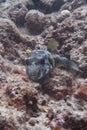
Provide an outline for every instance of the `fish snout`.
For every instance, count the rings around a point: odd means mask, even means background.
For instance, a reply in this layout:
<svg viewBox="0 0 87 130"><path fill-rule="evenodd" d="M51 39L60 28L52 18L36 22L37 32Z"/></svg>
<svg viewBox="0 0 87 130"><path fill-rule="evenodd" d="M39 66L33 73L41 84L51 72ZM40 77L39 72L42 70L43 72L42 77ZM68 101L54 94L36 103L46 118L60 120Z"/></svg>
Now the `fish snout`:
<svg viewBox="0 0 87 130"><path fill-rule="evenodd" d="M33 64L33 65L28 66L30 65L26 66L26 71L30 79L32 79L34 81L38 81L40 76L39 77L40 73L40 67Z"/></svg>

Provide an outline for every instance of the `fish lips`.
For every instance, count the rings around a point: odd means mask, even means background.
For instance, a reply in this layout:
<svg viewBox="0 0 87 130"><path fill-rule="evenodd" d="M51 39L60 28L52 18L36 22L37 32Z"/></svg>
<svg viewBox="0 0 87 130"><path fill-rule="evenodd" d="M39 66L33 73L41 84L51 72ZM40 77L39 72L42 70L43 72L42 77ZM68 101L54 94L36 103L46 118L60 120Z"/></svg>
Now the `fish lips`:
<svg viewBox="0 0 87 130"><path fill-rule="evenodd" d="M38 66L32 65L27 65L26 67L26 71L30 79L31 79L36 82L37 82L41 79L43 79L48 73L49 75L49 73L52 68L51 69L49 65L42 65L44 66L40 65L36 65Z"/></svg>

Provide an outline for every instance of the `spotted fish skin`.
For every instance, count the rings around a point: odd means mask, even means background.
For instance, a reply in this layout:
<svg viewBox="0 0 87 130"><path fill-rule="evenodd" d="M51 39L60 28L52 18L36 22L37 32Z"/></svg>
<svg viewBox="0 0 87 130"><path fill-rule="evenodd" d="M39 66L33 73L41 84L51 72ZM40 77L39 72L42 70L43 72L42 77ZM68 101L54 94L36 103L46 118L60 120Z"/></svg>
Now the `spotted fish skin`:
<svg viewBox="0 0 87 130"><path fill-rule="evenodd" d="M77 65L72 61L65 57L61 57L60 55L52 53L47 50L43 49L35 49L27 59L26 62L26 72L30 79L31 79L36 82L38 82L45 77L56 67L64 67L64 68L69 70L76 71L76 72L80 70L79 69Z"/></svg>
<svg viewBox="0 0 87 130"><path fill-rule="evenodd" d="M46 76L53 68L53 66L49 59L49 58L51 54L49 51L42 49L37 49L33 51L31 55L27 58L26 63L26 71L30 79L32 79L34 81L38 81Z"/></svg>

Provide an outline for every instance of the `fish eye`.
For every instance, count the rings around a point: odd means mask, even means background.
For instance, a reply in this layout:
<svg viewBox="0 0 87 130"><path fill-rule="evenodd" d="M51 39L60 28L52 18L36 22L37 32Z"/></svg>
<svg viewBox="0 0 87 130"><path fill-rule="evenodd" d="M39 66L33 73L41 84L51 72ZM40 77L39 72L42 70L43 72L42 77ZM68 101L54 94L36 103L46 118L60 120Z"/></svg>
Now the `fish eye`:
<svg viewBox="0 0 87 130"><path fill-rule="evenodd" d="M45 64L45 59L41 59L40 62L40 64Z"/></svg>
<svg viewBox="0 0 87 130"><path fill-rule="evenodd" d="M30 60L26 59L26 65L28 65L29 61Z"/></svg>
<svg viewBox="0 0 87 130"><path fill-rule="evenodd" d="M30 64L29 59L26 59L26 65L29 65Z"/></svg>

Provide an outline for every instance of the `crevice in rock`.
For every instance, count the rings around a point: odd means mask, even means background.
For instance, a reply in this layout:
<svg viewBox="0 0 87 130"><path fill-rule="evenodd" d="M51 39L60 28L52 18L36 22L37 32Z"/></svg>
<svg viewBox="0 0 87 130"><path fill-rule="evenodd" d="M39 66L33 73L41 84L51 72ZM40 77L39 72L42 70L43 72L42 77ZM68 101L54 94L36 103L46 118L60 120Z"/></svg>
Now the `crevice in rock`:
<svg viewBox="0 0 87 130"><path fill-rule="evenodd" d="M38 0L37 2L37 0L33 0L34 4L35 4L35 8L42 12L46 14L50 14L50 13L59 11L62 6L64 3L64 1L62 0L52 0L48 2L48 3L42 0Z"/></svg>

